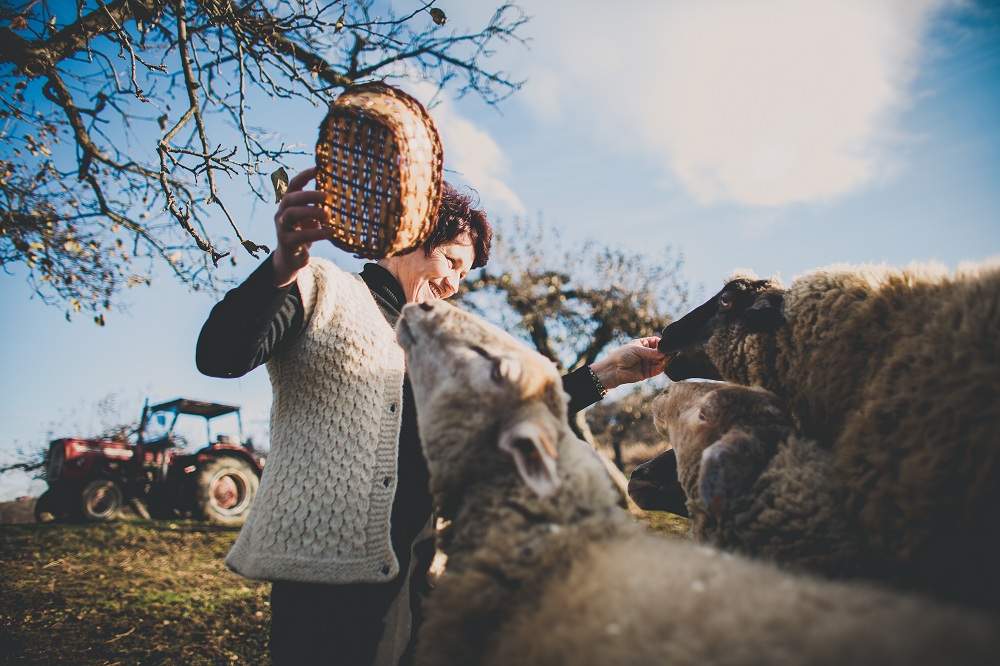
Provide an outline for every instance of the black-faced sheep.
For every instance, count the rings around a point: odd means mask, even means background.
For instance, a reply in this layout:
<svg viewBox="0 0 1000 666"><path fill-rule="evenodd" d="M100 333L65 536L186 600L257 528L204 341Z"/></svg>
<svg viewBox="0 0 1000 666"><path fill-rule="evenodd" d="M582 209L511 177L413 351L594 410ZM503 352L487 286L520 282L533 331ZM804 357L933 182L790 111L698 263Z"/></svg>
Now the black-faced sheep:
<svg viewBox="0 0 1000 666"><path fill-rule="evenodd" d="M843 494L848 512L859 519L869 540L867 546L898 579L979 603L1000 607L1000 322L1000 264L964 267L951 276L939 268L836 267L808 273L785 288L778 280L736 276L715 297L664 329L659 349L672 355L664 371L673 380L699 377L765 387L788 404L804 434L834 452L835 482Z"/></svg>
<svg viewBox="0 0 1000 666"><path fill-rule="evenodd" d="M858 522L848 515L832 484L832 453L800 435L785 407L774 394L761 388L714 382L670 384L652 403L655 428L669 440L672 449L637 467L631 475L628 492L641 509L659 509L680 490L686 495L692 535L699 541L721 548L833 576L882 575L881 567L864 553Z"/></svg>
<svg viewBox="0 0 1000 666"><path fill-rule="evenodd" d="M566 401L555 366L499 330L443 302L406 305L397 328L397 339L405 350L436 511L448 525L439 532L439 544L449 562L426 603L424 624L419 630L416 663L423 665L457 665L758 664L852 664L993 663L1000 644L1000 616L941 605L867 586L812 579L677 539L658 538L639 527L617 505L618 496L594 450L571 434L566 419Z"/></svg>

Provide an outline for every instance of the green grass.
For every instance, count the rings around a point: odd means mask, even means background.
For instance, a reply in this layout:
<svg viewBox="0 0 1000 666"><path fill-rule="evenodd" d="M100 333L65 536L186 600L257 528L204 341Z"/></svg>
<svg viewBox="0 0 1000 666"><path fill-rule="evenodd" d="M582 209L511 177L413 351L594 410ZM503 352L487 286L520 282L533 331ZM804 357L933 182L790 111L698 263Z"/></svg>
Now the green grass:
<svg viewBox="0 0 1000 666"><path fill-rule="evenodd" d="M184 666L207 664L268 664L267 637L270 620L269 584L249 581L226 570L223 560L238 533L238 528L217 527L194 521L158 521L131 519L101 524L0 525L0 666L46 664L156 664ZM658 535L687 537L689 521L666 513L650 512L635 516L635 520Z"/></svg>
<svg viewBox="0 0 1000 666"><path fill-rule="evenodd" d="M125 520L104 524L2 525L0 531L0 664L267 664L267 637L269 622L269 584L249 581L227 570L222 560L238 534L238 528L214 527L201 522Z"/></svg>
<svg viewBox="0 0 1000 666"><path fill-rule="evenodd" d="M655 511L641 512L636 517L636 521L654 534L670 537L690 538L690 520L667 512Z"/></svg>

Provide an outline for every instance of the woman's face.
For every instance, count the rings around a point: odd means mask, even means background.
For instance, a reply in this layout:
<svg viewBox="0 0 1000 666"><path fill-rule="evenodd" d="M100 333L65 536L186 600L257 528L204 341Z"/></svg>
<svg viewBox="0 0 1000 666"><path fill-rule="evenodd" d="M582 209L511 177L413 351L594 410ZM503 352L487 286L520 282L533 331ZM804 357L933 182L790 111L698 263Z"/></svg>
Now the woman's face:
<svg viewBox="0 0 1000 666"><path fill-rule="evenodd" d="M381 263L394 274L402 286L408 302L419 303L434 299L445 299L455 294L458 290L460 281L467 275L475 258L475 250L468 234L462 234L449 243L438 246L428 256L421 248L403 256L389 258Z"/></svg>

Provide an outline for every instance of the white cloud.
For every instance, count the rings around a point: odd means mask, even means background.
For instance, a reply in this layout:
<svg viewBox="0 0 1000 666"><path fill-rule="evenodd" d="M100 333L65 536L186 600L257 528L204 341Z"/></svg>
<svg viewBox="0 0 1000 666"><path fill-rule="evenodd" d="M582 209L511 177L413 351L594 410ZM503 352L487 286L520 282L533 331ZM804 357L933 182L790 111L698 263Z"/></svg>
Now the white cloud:
<svg viewBox="0 0 1000 666"><path fill-rule="evenodd" d="M415 84L410 92L426 103L433 105L430 111L441 138L444 153L445 179L450 182L459 180L448 172L453 172L478 193L486 210L492 210L499 207L516 214L524 212L525 208L521 200L507 183L506 178L509 167L508 159L500 147L487 132L480 129L460 112L450 100L441 96L434 97L435 88L430 84Z"/></svg>
<svg viewBox="0 0 1000 666"><path fill-rule="evenodd" d="M827 199L853 191L885 173L895 158L886 151L887 140L898 136L898 114L905 106L920 50L920 39L929 16L950 0L675 0L655 3L627 0L614 4L589 0L566 2L548 0L528 9L535 17L533 51L524 62L529 78L551 76L550 71L566 72L558 85L563 95L523 96L523 102L540 106L539 118L583 117L608 143L655 158L701 203L729 201L760 207ZM562 115L552 107L556 101L562 104Z"/></svg>
<svg viewBox="0 0 1000 666"><path fill-rule="evenodd" d="M434 117L442 137L446 167L458 173L465 182L476 189L488 210L500 206L516 213L524 213L525 207L521 200L506 182L505 177L508 170L508 160L496 142L485 132L459 114L451 104L445 102L434 108Z"/></svg>
<svg viewBox="0 0 1000 666"><path fill-rule="evenodd" d="M543 123L550 124L563 120L563 111L560 100L566 93L563 82L555 72L547 69L538 69L531 72L531 77L517 94L519 98L529 100L530 107L537 119Z"/></svg>

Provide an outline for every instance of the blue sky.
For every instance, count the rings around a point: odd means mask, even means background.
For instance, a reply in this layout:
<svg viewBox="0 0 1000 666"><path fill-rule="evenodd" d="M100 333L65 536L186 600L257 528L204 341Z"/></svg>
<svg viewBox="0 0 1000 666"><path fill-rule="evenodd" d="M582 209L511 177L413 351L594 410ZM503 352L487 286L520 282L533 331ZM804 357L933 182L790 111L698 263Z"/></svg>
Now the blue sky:
<svg viewBox="0 0 1000 666"><path fill-rule="evenodd" d="M429 89L419 84L404 87L429 104L443 138L448 180L474 187L499 228L516 215L540 216L568 237L593 238L623 249L655 256L668 244L684 253L686 278L697 298L711 294L737 266L790 279L802 272L833 263L939 261L951 267L1000 255L1000 8L997 3L947 0L667 0L659 1L525 0L530 47L510 46L497 59L527 85L495 111L476 99L433 98ZM243 405L246 430L265 440L270 387L263 368L237 381L200 377L192 355L199 328L215 298L188 292L165 277L130 293L128 312L111 314L102 329L83 316L67 323L62 308L46 306L32 296L21 271L0 276L0 307L5 314L0 366L0 466L45 443L49 437L98 431L97 401L114 393L128 415L137 414L146 395L154 402L184 396ZM324 110L259 104L254 112L289 139L311 146ZM273 240L272 209L243 196L234 207L249 236L265 244ZM454 25L485 23L488 3L441 2ZM0 501L42 489L21 474L0 475ZM350 268L358 263L331 246L314 249ZM239 278L249 273L257 262L245 256L231 272ZM284 165L291 173L309 165L306 158Z"/></svg>

